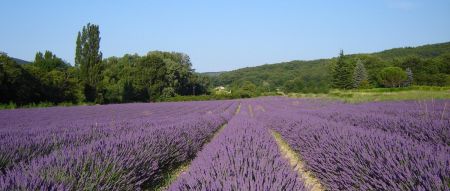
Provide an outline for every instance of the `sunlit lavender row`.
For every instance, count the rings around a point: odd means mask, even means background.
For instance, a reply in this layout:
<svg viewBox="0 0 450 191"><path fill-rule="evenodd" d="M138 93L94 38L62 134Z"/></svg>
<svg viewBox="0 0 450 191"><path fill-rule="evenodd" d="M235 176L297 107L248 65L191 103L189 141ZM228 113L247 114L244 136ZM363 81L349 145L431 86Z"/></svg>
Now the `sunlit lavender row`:
<svg viewBox="0 0 450 191"><path fill-rule="evenodd" d="M189 170L180 176L176 182L172 184L169 190L212 190L216 191L227 190L306 190L303 183L286 159L282 157L275 141L267 128L253 118L253 112L244 101L240 111L211 143L207 144L190 166Z"/></svg>
<svg viewBox="0 0 450 191"><path fill-rule="evenodd" d="M267 126L281 133L293 149L297 151L305 162L307 167L322 183L328 190L449 190L450 180L450 148L449 144L450 130L450 116L445 110L446 101L369 103L356 105L328 102L316 102L309 100L281 99L272 99L270 100L255 100L254 105L262 105L265 111L256 112L256 117Z"/></svg>
<svg viewBox="0 0 450 191"><path fill-rule="evenodd" d="M236 102L222 101L224 102L214 102L147 104L136 104L84 107L39 109L6 111L1 111L1 154L2 174L0 178L0 190L134 190L149 187L160 179L163 174L180 164L194 157L197 152L219 127L226 123L233 115L237 106Z"/></svg>

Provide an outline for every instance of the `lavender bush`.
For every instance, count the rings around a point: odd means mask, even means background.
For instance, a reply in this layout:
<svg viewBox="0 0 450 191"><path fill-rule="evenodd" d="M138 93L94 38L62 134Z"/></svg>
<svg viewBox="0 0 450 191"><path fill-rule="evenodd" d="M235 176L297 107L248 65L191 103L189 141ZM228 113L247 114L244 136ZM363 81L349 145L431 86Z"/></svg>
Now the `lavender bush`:
<svg viewBox="0 0 450 191"><path fill-rule="evenodd" d="M1 129L3 136L2 141L16 141L16 149L12 143L2 147L2 159L10 163L4 166L5 172L0 178L0 190L7 190L112 190L134 190L149 186L160 179L162 174L174 166L192 158L195 154L220 126L230 119L237 106L235 102L198 102L196 103L164 104L139 104L87 107L69 108L53 108L45 111L58 113L81 114L82 123L70 115L66 119L74 121L72 126L66 124L65 117L58 121L51 114L33 115L36 110L16 110L13 116L2 117L2 123L8 125ZM21 122L17 119L28 115L41 126L35 126L31 123ZM53 145L47 142L53 139L44 136L54 136ZM15 134L12 138L7 139L10 134ZM20 117L12 118L22 112ZM15 132L8 134L8 130ZM32 148L46 148L36 150ZM51 119L38 119L47 117ZM85 110L80 112L76 109ZM25 154L16 155L21 152Z"/></svg>
<svg viewBox="0 0 450 191"><path fill-rule="evenodd" d="M182 173L168 190L307 190L303 181L280 153L277 144L268 130L277 131L300 157L305 166L327 190L449 190L450 180L450 105L447 100L426 101L379 102L359 104L347 104L331 101L270 97L241 100L241 112L235 115L238 101L221 101L93 106L0 111L0 190L138 190L152 188L162 180L164 175L182 164L194 159L186 172ZM221 125L229 124L213 138Z"/></svg>
<svg viewBox="0 0 450 191"><path fill-rule="evenodd" d="M265 104L266 112L259 112L255 115L268 127L277 130L301 156L307 166L322 182L327 189L332 190L448 190L450 182L450 172L449 121L448 114L444 113L444 101L440 101L432 107L430 106L426 116L414 102L384 103L372 103L356 105L350 105L338 103L309 103L305 100L284 99L280 100L267 101L256 100L254 104Z"/></svg>
<svg viewBox="0 0 450 191"><path fill-rule="evenodd" d="M275 141L267 129L251 117L247 104L242 104L241 110L239 114L233 118L220 134L209 144L205 148L192 163L188 172L180 176L178 180L168 189L170 190L271 190L306 190L302 182L287 161L281 156Z"/></svg>

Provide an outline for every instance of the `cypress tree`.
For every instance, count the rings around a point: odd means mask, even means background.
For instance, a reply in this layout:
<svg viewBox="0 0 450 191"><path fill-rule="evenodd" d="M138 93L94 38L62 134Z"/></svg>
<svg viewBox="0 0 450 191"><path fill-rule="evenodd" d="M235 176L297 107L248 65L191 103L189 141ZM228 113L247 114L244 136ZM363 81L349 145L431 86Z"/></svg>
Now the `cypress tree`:
<svg viewBox="0 0 450 191"><path fill-rule="evenodd" d="M98 96L97 91L98 93L97 86L101 79L101 68L102 54L99 50L100 46L100 35L99 26L89 23L81 29L77 36L76 45L75 66L80 69L80 78L84 85L84 91L85 97L87 101L91 102L95 101Z"/></svg>

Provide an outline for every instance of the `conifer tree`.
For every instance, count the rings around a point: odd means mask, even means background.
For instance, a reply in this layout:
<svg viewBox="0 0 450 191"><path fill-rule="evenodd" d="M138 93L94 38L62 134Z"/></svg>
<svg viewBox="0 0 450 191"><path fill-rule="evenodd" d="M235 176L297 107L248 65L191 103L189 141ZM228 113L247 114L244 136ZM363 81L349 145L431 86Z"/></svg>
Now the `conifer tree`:
<svg viewBox="0 0 450 191"><path fill-rule="evenodd" d="M353 76L353 88L358 88L369 85L368 84L368 75L365 67L361 60L358 60L354 69Z"/></svg>
<svg viewBox="0 0 450 191"><path fill-rule="evenodd" d="M341 50L335 67L333 73L333 87L343 89L351 89L353 86L353 77L352 79L353 73L353 68L352 64L347 61L344 54L342 50Z"/></svg>
<svg viewBox="0 0 450 191"><path fill-rule="evenodd" d="M405 81L404 86L411 86L413 82L413 74L410 68L407 68L406 71L407 76L407 80Z"/></svg>

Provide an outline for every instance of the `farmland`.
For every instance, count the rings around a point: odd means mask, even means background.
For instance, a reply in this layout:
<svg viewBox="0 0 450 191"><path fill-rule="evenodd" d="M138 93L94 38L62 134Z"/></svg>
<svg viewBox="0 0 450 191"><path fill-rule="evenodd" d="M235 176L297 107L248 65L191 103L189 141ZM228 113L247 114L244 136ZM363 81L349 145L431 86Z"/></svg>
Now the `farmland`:
<svg viewBox="0 0 450 191"><path fill-rule="evenodd" d="M6 110L0 111L0 190L450 190L450 104L449 100L372 102L353 104L330 100L278 97L265 97L252 99L166 103L144 103Z"/></svg>

